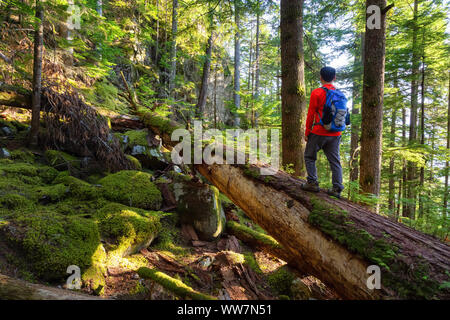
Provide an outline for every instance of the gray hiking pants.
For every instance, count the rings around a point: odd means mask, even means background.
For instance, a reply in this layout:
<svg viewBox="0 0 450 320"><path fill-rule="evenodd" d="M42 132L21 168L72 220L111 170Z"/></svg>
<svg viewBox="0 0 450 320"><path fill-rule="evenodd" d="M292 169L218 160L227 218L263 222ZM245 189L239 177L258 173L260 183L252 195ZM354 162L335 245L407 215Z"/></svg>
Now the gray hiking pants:
<svg viewBox="0 0 450 320"><path fill-rule="evenodd" d="M344 188L342 181L343 177L340 159L340 148L341 136L320 136L312 133L308 136L308 140L305 152L305 164L308 175L308 182L318 182L317 171L316 166L317 154L319 150L323 150L329 162L332 173L332 179L333 187L341 192Z"/></svg>

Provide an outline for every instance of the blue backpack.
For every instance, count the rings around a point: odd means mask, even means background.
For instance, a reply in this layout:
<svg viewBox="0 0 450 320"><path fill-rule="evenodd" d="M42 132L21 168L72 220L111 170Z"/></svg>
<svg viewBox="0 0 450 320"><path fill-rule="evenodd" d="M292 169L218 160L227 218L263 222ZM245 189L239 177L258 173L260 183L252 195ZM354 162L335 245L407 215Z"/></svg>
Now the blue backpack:
<svg viewBox="0 0 450 320"><path fill-rule="evenodd" d="M318 124L322 125L325 129L331 132L343 132L350 123L350 114L346 104L347 104L347 99L341 91L337 90L331 90L325 87L321 87L326 91L326 101L323 110L322 118Z"/></svg>

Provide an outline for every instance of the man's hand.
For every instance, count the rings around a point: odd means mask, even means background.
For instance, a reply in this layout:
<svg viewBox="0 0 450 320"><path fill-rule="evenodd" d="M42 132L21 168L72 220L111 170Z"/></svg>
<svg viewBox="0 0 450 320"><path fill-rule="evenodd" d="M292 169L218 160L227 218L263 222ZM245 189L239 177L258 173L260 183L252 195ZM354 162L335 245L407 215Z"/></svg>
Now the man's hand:
<svg viewBox="0 0 450 320"><path fill-rule="evenodd" d="M304 138L307 143L308 141L308 136L304 135L306 136Z"/></svg>

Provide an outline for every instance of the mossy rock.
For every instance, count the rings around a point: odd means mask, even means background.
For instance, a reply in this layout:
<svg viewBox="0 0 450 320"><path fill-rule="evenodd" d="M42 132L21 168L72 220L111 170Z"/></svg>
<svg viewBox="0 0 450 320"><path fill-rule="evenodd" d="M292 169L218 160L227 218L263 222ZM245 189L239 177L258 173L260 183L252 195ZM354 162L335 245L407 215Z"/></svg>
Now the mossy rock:
<svg viewBox="0 0 450 320"><path fill-rule="evenodd" d="M131 170L127 170L106 176L98 182L103 186L103 193L106 198L112 201L121 203L133 207L151 210L158 210L161 208L162 200L162 196L156 185L151 180L151 174L143 172Z"/></svg>
<svg viewBox="0 0 450 320"><path fill-rule="evenodd" d="M6 209L10 210L14 210L31 207L34 203L22 195L16 194L5 194L7 195L0 196L0 206L4 207Z"/></svg>
<svg viewBox="0 0 450 320"><path fill-rule="evenodd" d="M142 166L139 160L136 158L130 155L126 155L126 157L132 164L134 169L137 170L142 170Z"/></svg>
<svg viewBox="0 0 450 320"><path fill-rule="evenodd" d="M83 200L91 200L100 197L100 193L97 187L92 186L92 185L84 181L69 175L65 173L61 173L53 182L55 184L61 184L69 188L70 195L78 199Z"/></svg>
<svg viewBox="0 0 450 320"><path fill-rule="evenodd" d="M190 177L182 175L173 175L174 183L170 185L177 203L177 211L180 215L180 219L183 224L189 224L193 226L202 240L209 241L216 239L221 235L225 228L226 220L222 205L219 196L219 192L216 187L196 182L190 181Z"/></svg>
<svg viewBox="0 0 450 320"><path fill-rule="evenodd" d="M58 176L59 172L60 171L58 171L52 167L46 166L42 167L39 167L38 170L38 176L41 178L43 182L48 184L52 183L54 179Z"/></svg>
<svg viewBox="0 0 450 320"><path fill-rule="evenodd" d="M20 150L17 150L11 151L11 159L16 161L20 161L28 163L34 163L35 159L35 158L34 154L31 151L24 149Z"/></svg>
<svg viewBox="0 0 450 320"><path fill-rule="evenodd" d="M105 276L107 272L106 267L107 259L107 255L103 245L99 245L96 250L92 257L92 264L82 275L83 286L87 288L96 295L103 295L106 285L106 281Z"/></svg>
<svg viewBox="0 0 450 320"><path fill-rule="evenodd" d="M268 282L271 287L277 294L292 297L292 290L291 292L293 282L297 277L289 270L287 266L282 266L272 273L267 277Z"/></svg>
<svg viewBox="0 0 450 320"><path fill-rule="evenodd" d="M55 184L57 185L53 185L41 187L38 188L36 194L37 192L38 199L39 201L52 202L60 201L61 200L67 196L70 190L68 187L63 184Z"/></svg>
<svg viewBox="0 0 450 320"><path fill-rule="evenodd" d="M47 150L45 153L45 158L46 160L51 166L60 171L64 171L69 169L72 168L80 169L81 163L79 159L73 156L61 151L53 150Z"/></svg>
<svg viewBox="0 0 450 320"><path fill-rule="evenodd" d="M97 225L93 220L81 218L76 216L64 216L54 211L41 207L36 210L25 212L15 211L13 215L9 218L11 225L0 230L12 244L18 245L22 249L25 260L35 274L41 279L47 281L60 281L67 278L66 268L71 265L77 265L82 270L88 268L92 263L92 257L100 243L100 238Z"/></svg>
<svg viewBox="0 0 450 320"><path fill-rule="evenodd" d="M11 161L8 163L4 162L5 164L0 163L0 169L5 173L8 175L18 175L30 177L36 177L38 174L38 170L37 166L27 163L15 162Z"/></svg>
<svg viewBox="0 0 450 320"><path fill-rule="evenodd" d="M131 208L121 204L111 203L98 210L96 216L99 224L99 228L102 238L106 239L113 246L107 251L114 251L112 255L123 257L138 252L142 249L148 247L156 237L161 228L159 214L155 212L151 212L136 208Z"/></svg>
<svg viewBox="0 0 450 320"><path fill-rule="evenodd" d="M126 143L130 146L134 146L138 145L143 146L147 146L149 145L148 140L148 131L149 130L146 129L142 130L134 130L125 132L124 135L128 137L128 143Z"/></svg>

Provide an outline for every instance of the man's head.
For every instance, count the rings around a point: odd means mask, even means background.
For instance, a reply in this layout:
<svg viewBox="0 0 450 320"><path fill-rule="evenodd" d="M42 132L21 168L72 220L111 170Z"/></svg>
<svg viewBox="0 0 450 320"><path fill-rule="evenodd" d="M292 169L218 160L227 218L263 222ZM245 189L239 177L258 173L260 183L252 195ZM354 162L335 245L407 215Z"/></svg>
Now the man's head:
<svg viewBox="0 0 450 320"><path fill-rule="evenodd" d="M325 67L321 69L320 73L322 82L329 83L333 82L336 78L336 71L334 68L330 67Z"/></svg>

